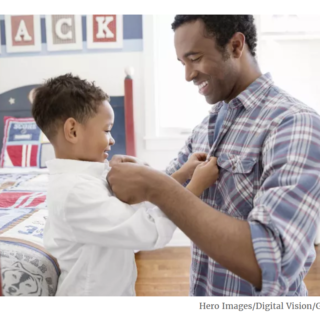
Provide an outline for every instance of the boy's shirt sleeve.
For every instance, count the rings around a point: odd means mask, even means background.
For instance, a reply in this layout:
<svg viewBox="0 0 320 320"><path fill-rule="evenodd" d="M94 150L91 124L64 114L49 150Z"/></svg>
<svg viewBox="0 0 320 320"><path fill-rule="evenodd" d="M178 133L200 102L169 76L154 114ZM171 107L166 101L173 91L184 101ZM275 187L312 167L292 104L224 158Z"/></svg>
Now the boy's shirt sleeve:
<svg viewBox="0 0 320 320"><path fill-rule="evenodd" d="M150 250L164 247L171 239L176 227L164 214L160 209L152 205L143 204L131 206L110 195L108 189L104 186L87 180L83 177L79 177L72 191L66 198L64 215L67 222L71 226L73 240L82 243L110 247L126 248L136 250Z"/></svg>

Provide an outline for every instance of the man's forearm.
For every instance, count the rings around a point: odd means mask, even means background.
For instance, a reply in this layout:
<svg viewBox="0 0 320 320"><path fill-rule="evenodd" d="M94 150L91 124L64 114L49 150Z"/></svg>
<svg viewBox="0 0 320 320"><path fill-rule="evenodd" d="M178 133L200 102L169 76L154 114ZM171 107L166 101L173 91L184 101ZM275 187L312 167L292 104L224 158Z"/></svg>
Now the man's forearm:
<svg viewBox="0 0 320 320"><path fill-rule="evenodd" d="M155 204L204 252L210 257L232 272L253 284L256 288L260 289L262 285L262 278L261 271L256 259L251 239L250 227L248 223L229 216L214 209L209 206L171 179L163 176L157 184L149 196L149 201Z"/></svg>

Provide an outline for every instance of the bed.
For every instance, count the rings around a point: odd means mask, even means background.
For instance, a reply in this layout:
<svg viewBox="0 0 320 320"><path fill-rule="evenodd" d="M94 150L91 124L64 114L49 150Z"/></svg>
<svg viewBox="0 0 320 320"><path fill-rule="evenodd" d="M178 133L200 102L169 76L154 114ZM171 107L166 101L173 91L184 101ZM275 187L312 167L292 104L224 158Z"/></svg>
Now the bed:
<svg viewBox="0 0 320 320"><path fill-rule="evenodd" d="M46 194L48 179L48 172L44 162L55 156L52 152L52 147L48 141L38 136L39 128L31 127L32 121L31 112L32 90L38 85L31 85L11 90L0 95L0 147L6 151L2 153L1 164L5 167L0 168L0 295L9 296L55 296L60 270L57 261L45 249L43 245L43 231L48 213L46 203ZM126 154L135 156L135 148L133 114L133 93L132 68L127 68L124 83L124 96L111 96L111 101L115 114L115 123L112 133L116 142L109 155L118 154ZM27 138L37 140L39 152L33 154L34 146L34 141L31 149L28 144L13 141L13 136L19 139ZM26 156L14 156L18 153L24 152ZM5 126L3 120L6 119ZM20 124L25 124L25 128Z"/></svg>

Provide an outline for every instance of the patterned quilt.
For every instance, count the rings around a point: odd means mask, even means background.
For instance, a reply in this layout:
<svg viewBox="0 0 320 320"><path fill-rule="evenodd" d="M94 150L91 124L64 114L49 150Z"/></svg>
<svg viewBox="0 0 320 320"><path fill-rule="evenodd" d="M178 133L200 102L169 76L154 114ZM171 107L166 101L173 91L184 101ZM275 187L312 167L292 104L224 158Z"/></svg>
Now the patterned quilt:
<svg viewBox="0 0 320 320"><path fill-rule="evenodd" d="M47 215L46 202L46 191L48 179L48 175L45 170L31 171L17 170L5 171L0 170L0 267L2 287L2 294L8 296L51 296L55 294L57 287L58 278L60 273L58 264L52 256L44 249L43 242L43 231Z"/></svg>

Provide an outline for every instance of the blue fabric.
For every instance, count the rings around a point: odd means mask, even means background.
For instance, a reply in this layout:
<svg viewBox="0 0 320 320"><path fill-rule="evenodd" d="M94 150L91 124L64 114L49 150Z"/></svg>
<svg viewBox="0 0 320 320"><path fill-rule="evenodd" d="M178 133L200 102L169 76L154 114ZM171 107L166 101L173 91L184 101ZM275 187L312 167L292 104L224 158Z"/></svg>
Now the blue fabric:
<svg viewBox="0 0 320 320"><path fill-rule="evenodd" d="M227 105L224 101L223 104L223 105L220 110L218 114L215 126L214 133L213 141L215 142L215 141L219 135L220 130L221 130L224 119L227 113L228 107L228 103Z"/></svg>

